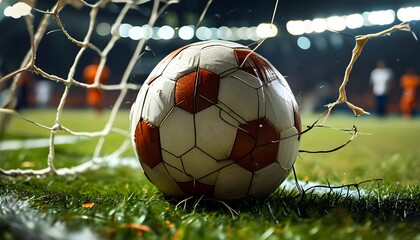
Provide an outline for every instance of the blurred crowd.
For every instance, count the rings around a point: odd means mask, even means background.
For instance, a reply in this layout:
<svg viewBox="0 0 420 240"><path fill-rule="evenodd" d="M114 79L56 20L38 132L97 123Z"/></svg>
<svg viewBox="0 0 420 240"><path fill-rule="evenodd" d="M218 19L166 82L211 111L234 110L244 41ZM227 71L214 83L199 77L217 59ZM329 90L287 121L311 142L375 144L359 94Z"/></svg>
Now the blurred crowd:
<svg viewBox="0 0 420 240"><path fill-rule="evenodd" d="M360 103L367 110L380 117L384 117L388 115L397 113L407 119L411 119L417 112L420 108L418 89L420 85L420 76L415 68L407 66L405 73L400 76L396 76L392 68L381 59L376 62L376 66L372 66L372 70L370 74L366 73L366 78L369 78L370 96L350 92L348 93L354 96L352 102ZM19 83L16 94L16 109L29 108L44 108L56 106L62 94L62 84L57 84L53 81L45 79L37 79L35 75L25 72L21 74ZM96 72L98 70L99 60L93 60L91 64L87 65L84 70L82 76L85 82L92 86L85 89L76 91L69 99L69 107L90 107L95 113L100 113L103 107L105 101L110 104L115 100L111 96L104 99L103 94L105 92L94 87ZM325 105L336 100L336 94L338 87L326 82L320 82L315 86L315 90L304 93L299 93L298 100L302 111L307 112L316 112L325 110ZM2 108L7 101L10 86L4 86L0 85L0 102ZM102 73L98 78L98 84L104 84L110 77L110 70L107 66L103 66ZM398 91L398 100L389 98L391 91ZM336 78L333 82L340 82Z"/></svg>
<svg viewBox="0 0 420 240"><path fill-rule="evenodd" d="M400 76L396 76L392 68L388 66L383 59L378 59L370 74L366 74L369 81L370 95L354 93L348 93L357 97L353 100L366 108L373 114L379 117L384 117L390 114L400 114L406 119L410 119L416 114L420 107L418 92L420 85L420 76L414 67L407 67L405 73ZM321 82L315 88L316 90L304 95L301 99L303 110L308 112L319 111L324 111L327 104L335 101L338 87L332 87L326 82ZM398 91L398 99L390 99L391 92Z"/></svg>

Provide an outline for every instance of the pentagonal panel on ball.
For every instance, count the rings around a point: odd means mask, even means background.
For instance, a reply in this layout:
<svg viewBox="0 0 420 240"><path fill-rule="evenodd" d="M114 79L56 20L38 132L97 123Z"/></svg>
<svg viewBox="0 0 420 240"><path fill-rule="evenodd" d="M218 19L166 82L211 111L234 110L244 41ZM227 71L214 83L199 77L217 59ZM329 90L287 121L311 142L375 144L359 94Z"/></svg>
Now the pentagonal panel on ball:
<svg viewBox="0 0 420 240"><path fill-rule="evenodd" d="M217 104L218 99L219 83L219 76L207 70L198 68L197 71L188 74L180 77L176 83L175 94L175 105L191 113L199 112L213 105Z"/></svg>
<svg viewBox="0 0 420 240"><path fill-rule="evenodd" d="M151 168L153 168L161 162L162 160L161 150L159 136L159 128L151 124L144 120L141 120L137 125L135 131L134 137L134 141L136 148L137 153L139 157L140 162L143 163Z"/></svg>
<svg viewBox="0 0 420 240"><path fill-rule="evenodd" d="M207 153L217 160L221 160L228 159L234 142L237 129L236 127L230 124L234 121L227 116L220 118L220 109L215 106L209 108L196 114L195 120L196 130L196 145L205 152Z"/></svg>
<svg viewBox="0 0 420 240"><path fill-rule="evenodd" d="M262 81L266 83L277 80L278 78L275 71L273 66L263 57L249 49L237 49L233 51L241 69L253 75Z"/></svg>
<svg viewBox="0 0 420 240"><path fill-rule="evenodd" d="M161 124L160 129L160 139L161 147L166 151L176 156L180 156L181 155L193 147L195 142L194 137L195 133L193 115L179 108L175 107Z"/></svg>
<svg viewBox="0 0 420 240"><path fill-rule="evenodd" d="M264 94L261 88L261 81L247 73L240 70L220 79L219 98L220 103L219 106L229 113L238 116L238 118L247 121L257 119L265 115L264 100Z"/></svg>
<svg viewBox="0 0 420 240"><path fill-rule="evenodd" d="M257 171L277 161L277 154L279 146L280 134L266 118L262 118L260 119L254 120L239 126L232 151L231 152L230 159L234 160L238 165L251 172Z"/></svg>

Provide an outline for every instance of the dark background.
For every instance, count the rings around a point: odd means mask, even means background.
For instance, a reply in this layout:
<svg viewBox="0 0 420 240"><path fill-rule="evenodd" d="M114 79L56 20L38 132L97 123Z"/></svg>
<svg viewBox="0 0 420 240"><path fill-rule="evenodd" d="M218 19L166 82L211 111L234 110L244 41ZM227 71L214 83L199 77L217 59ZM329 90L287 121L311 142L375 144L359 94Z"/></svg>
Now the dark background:
<svg viewBox="0 0 420 240"><path fill-rule="evenodd" d="M301 20L338 15L345 15L370 11L392 9L396 11L402 7L420 5L419 0L369 0L335 1L285 0L279 2L274 23L279 31L277 36L266 40L257 52L265 57L285 76L300 102L304 102L305 96L323 95L322 104L337 97L336 90L341 81L355 43L354 36L380 31L399 23L398 19L391 25L364 27L352 30L348 28L340 34L327 31L322 33L304 34L311 42L322 41L327 43L325 50L313 46L307 50L301 50L296 43L298 36L291 36L286 29L286 23L290 20ZM361 105L368 109L372 108L372 98L369 83L369 74L378 59L384 59L395 72L395 78L390 110L396 111L401 89L398 84L398 79L408 67L412 66L420 73L420 43L414 39L410 33L398 31L388 36L369 40L351 75L348 90L350 101ZM202 26L213 27L228 26L232 27L255 26L263 22L270 22L275 4L274 0L245 1L233 0L214 0L201 24ZM69 41L59 29L53 20L48 29L51 32L44 37L39 47L36 61L38 66L46 72L65 78L79 48ZM6 74L18 68L23 57L29 48L28 34L23 20L4 17L0 12L0 73ZM195 38L188 41L176 38L169 40L148 40L147 45L151 51L146 51L136 66L130 79L131 82L141 83L160 60L174 49L199 40ZM196 24L207 2L203 0L182 0L177 4L171 5L157 22L155 26L169 25L173 27ZM112 72L112 77L108 84L119 82L137 42L128 38L119 40L109 56L107 63ZM90 8L84 7L79 9L68 6L59 14L66 29L74 38L82 40L88 28ZM152 5L152 1L131 10L123 22L141 26L147 23ZM123 5L111 3L99 12L97 21L112 24ZM75 78L81 81L82 67L88 64L95 55L90 49L83 57L77 70ZM91 41L102 50L109 40L110 36L100 36L94 32ZM53 6L54 1L37 1L36 8L47 10ZM77 107L84 106L83 97L76 97L67 104ZM420 23L414 20L410 25L415 33L420 37ZM33 11L35 26L39 23L42 15ZM75 88L72 94L84 94L84 89ZM332 44L332 39L339 39L343 43L339 46ZM110 106L116 93L110 92L108 100ZM4 1L0 4L12 5L14 1ZM253 41L238 41L246 46ZM62 84L57 84L57 94L62 88ZM135 96L133 91L128 98ZM132 103L127 100L127 107Z"/></svg>

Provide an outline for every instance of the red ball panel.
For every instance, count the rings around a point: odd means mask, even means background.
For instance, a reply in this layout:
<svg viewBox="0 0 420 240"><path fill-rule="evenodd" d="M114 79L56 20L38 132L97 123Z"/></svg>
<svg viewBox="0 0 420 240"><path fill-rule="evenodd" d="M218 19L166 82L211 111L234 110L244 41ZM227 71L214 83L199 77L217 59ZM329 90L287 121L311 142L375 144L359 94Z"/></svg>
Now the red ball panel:
<svg viewBox="0 0 420 240"><path fill-rule="evenodd" d="M256 147L252 153L253 165L253 171L257 171L264 168L273 163L276 162L279 145L279 141L274 143L268 143L264 145L258 146ZM251 168L247 165L247 169Z"/></svg>
<svg viewBox="0 0 420 240"><path fill-rule="evenodd" d="M268 144L275 142L278 142L280 138L280 134L273 126L269 121L269 120L265 118L262 118L258 120L253 121L259 124L258 133L258 137L257 146L260 146Z"/></svg>
<svg viewBox="0 0 420 240"><path fill-rule="evenodd" d="M239 66L243 65L241 69L255 76L264 82L270 82L278 79L278 77L267 60L254 53L251 53L252 51L248 49L237 49L233 50ZM243 64L244 60L246 62Z"/></svg>
<svg viewBox="0 0 420 240"><path fill-rule="evenodd" d="M137 152L140 157L141 161L151 168L155 167L157 165L162 161L162 157L160 144L159 133L159 128L149 123L142 119L138 124L135 131L135 138L136 148Z"/></svg>
<svg viewBox="0 0 420 240"><path fill-rule="evenodd" d="M201 111L217 103L220 76L207 70L199 68L197 72L193 72L179 78L176 85L175 94L175 104L179 107L191 113L196 113Z"/></svg>
<svg viewBox="0 0 420 240"><path fill-rule="evenodd" d="M238 130L233 148L231 154L230 159L234 160L240 166L250 171L254 172L267 166L276 161L279 144L280 134L265 117L257 120L251 121L245 124L240 125Z"/></svg>
<svg viewBox="0 0 420 240"><path fill-rule="evenodd" d="M213 195L214 191L214 186L205 184L195 181L192 181L188 182L178 182L178 185L181 190L185 195L189 196L196 195L194 196L201 195Z"/></svg>
<svg viewBox="0 0 420 240"><path fill-rule="evenodd" d="M238 161L251 153L255 147L256 141L252 134L251 133L238 129L234 145L229 158L235 161Z"/></svg>
<svg viewBox="0 0 420 240"><path fill-rule="evenodd" d="M194 96L195 86L196 76L196 72L193 72L179 78L176 84L175 91L175 105L182 109L191 113L194 113Z"/></svg>
<svg viewBox="0 0 420 240"><path fill-rule="evenodd" d="M217 104L218 98L219 83L220 77L216 74L204 69L199 68L198 71L198 83L196 97L196 112L199 112L215 104Z"/></svg>

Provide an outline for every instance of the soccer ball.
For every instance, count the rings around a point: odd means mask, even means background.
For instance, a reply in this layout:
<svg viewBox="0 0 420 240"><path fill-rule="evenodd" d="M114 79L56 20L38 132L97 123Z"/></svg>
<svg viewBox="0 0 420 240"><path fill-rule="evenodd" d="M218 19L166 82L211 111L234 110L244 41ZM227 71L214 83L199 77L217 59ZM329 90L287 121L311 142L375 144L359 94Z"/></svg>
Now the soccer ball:
<svg viewBox="0 0 420 240"><path fill-rule="evenodd" d="M214 40L194 43L180 48L171 53L158 64L148 77L139 92L130 114L132 143L145 175L160 191L169 196L193 196L204 195L221 199L236 199L248 197L260 198L272 193L290 173L298 152L301 128L300 116L295 98L286 80L267 60L243 45L231 42Z"/></svg>

